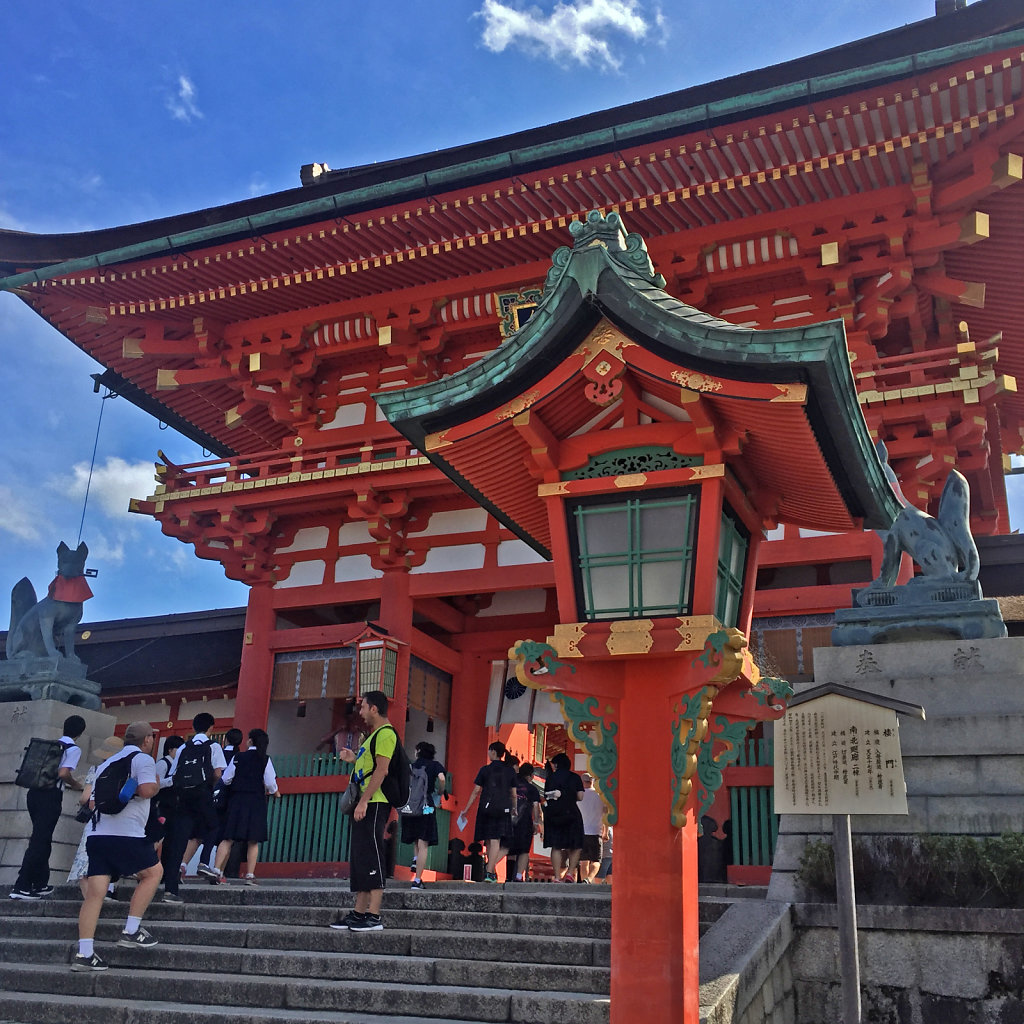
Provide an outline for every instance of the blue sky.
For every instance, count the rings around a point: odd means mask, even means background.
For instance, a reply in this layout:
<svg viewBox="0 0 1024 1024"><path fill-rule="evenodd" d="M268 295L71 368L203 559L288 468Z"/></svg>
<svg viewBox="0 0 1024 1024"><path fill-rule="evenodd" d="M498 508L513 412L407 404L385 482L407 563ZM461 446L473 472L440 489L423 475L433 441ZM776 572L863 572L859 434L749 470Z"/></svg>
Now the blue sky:
<svg viewBox="0 0 1024 1024"><path fill-rule="evenodd" d="M658 5L648 0L536 0L447 0L385 3L156 0L86 0L50 5L33 0L5 0L0 55L0 227L43 233L88 230L142 221L296 187L301 164L321 161L338 168L424 152L528 128L784 61L934 15L934 0L836 0L781 0L772 4L743 0ZM153 492L152 465L159 447L176 463L201 461L205 453L122 400L94 396L90 374L102 369L8 294L0 294L0 351L6 388L0 408L0 592L26 574L41 593L53 576L57 543L77 543L85 486L102 401L103 419L83 533L97 575L87 621L245 604L246 587L225 579L219 564L195 559L191 548L163 535L153 521L126 513L128 499Z"/></svg>

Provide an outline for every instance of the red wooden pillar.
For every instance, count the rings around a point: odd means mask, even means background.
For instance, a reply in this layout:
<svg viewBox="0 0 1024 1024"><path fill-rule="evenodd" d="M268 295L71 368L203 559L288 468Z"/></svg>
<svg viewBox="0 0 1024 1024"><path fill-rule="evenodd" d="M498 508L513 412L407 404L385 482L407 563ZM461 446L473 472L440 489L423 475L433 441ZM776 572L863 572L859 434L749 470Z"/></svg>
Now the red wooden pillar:
<svg viewBox="0 0 1024 1024"><path fill-rule="evenodd" d="M394 695L390 702L389 718L404 739L406 716L408 705L409 677L412 635L413 602L410 591L410 574L407 568L386 568L381 581L380 614L379 623L389 634L403 643L398 649Z"/></svg>
<svg viewBox="0 0 1024 1024"><path fill-rule="evenodd" d="M245 624L235 712L235 726L247 734L251 728L267 728L273 677L274 663L270 645L275 631L276 613L273 604L273 589L271 583L257 583L250 587Z"/></svg>
<svg viewBox="0 0 1024 1024"><path fill-rule="evenodd" d="M673 698L679 691L679 662L652 664L645 659L630 659L622 664L625 684L619 719L619 815L615 830L616 868L612 904L611 1024L632 1024L640 1011L646 1024L697 1024L699 1017L699 937L696 826L690 814L683 830L671 825L673 768L671 763Z"/></svg>
<svg viewBox="0 0 1024 1024"><path fill-rule="evenodd" d="M454 681L451 704L452 712L449 726L446 764L454 781L453 799L444 805L452 814L450 830L453 838L457 836L467 844L473 841L474 818L469 821L465 832L459 832L456 818L470 795L477 772L487 761L488 730L485 725L490 677L490 661L486 655L474 654L464 658L463 669Z"/></svg>

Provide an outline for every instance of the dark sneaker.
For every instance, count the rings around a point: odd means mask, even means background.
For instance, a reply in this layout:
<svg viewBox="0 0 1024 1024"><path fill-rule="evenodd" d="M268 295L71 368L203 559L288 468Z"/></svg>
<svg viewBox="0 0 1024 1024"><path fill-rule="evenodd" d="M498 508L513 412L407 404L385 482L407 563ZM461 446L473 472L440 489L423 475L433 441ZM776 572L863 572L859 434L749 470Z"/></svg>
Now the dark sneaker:
<svg viewBox="0 0 1024 1024"><path fill-rule="evenodd" d="M39 897L48 897L53 895L54 891L54 887L50 885L46 885L46 886L33 890Z"/></svg>
<svg viewBox="0 0 1024 1024"><path fill-rule="evenodd" d="M411 889L424 889L425 886L422 880L417 878L414 878L411 884Z"/></svg>
<svg viewBox="0 0 1024 1024"><path fill-rule="evenodd" d="M358 924L362 923L368 915L352 911L345 917L336 922L332 923L330 927L337 930L345 930L353 928Z"/></svg>
<svg viewBox="0 0 1024 1024"><path fill-rule="evenodd" d="M216 869L204 863L200 863L196 870L198 875L208 879L214 883L219 882L222 877L222 873Z"/></svg>
<svg viewBox="0 0 1024 1024"><path fill-rule="evenodd" d="M12 889L9 894L9 898L16 900L28 900L30 901L39 900L43 898L39 893L32 891L21 889Z"/></svg>
<svg viewBox="0 0 1024 1024"><path fill-rule="evenodd" d="M379 915L375 915L367 914L360 920L354 922L349 925L349 929L353 931L360 931L383 930L383 925Z"/></svg>
<svg viewBox="0 0 1024 1024"><path fill-rule="evenodd" d="M159 943L145 928L140 927L138 931L132 934L122 931L118 945L127 948L151 948Z"/></svg>
<svg viewBox="0 0 1024 1024"><path fill-rule="evenodd" d="M93 972L106 971L108 967L107 963L94 953L88 957L78 954L74 957L71 966L71 971L76 972Z"/></svg>
<svg viewBox="0 0 1024 1024"><path fill-rule="evenodd" d="M177 893L165 892L161 902L175 904L182 904L186 901Z"/></svg>

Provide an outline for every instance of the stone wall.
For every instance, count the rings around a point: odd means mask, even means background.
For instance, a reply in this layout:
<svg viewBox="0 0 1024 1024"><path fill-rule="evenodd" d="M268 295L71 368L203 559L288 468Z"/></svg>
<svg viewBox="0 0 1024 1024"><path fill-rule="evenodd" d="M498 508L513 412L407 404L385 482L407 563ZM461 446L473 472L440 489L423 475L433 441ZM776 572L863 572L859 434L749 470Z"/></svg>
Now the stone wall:
<svg viewBox="0 0 1024 1024"><path fill-rule="evenodd" d="M860 950L862 1019L877 1024L1018 1024L1024 1021L1024 910L869 906L858 908L858 937ZM789 948L796 1004L796 1024L832 1024L843 1019L838 967L838 938L835 905L801 904L793 907L795 937Z"/></svg>
<svg viewBox="0 0 1024 1024"><path fill-rule="evenodd" d="M33 737L56 739L61 737L63 721L72 714L79 714L86 722L86 733L78 740L83 752L77 776L84 779L92 751L114 732L115 720L112 716L50 700L0 703L0 884L13 884L17 877L31 831L31 823L26 807L26 791L14 785L13 781L29 740ZM50 865L53 872L53 882L62 881L71 864L84 827L73 819L78 806L76 793L66 792L63 813L55 830Z"/></svg>
<svg viewBox="0 0 1024 1024"><path fill-rule="evenodd" d="M937 641L820 649L815 652L815 681L796 685L797 692L827 682L839 683L925 707L926 721L900 716L899 723L908 801L908 815L852 815L851 823L854 834L938 834L997 835L1007 831L1024 832L1024 646L1024 637L967 641ZM781 819L769 895L771 899L795 902L803 897L794 875L807 840L831 837L831 817L816 815L784 815Z"/></svg>
<svg viewBox="0 0 1024 1024"><path fill-rule="evenodd" d="M862 1019L873 1024L1022 1024L1024 1020L1024 910L879 906L857 907ZM701 1024L835 1024L843 1019L836 909L832 904L784 904L740 899L714 924L701 942Z"/></svg>
<svg viewBox="0 0 1024 1024"><path fill-rule="evenodd" d="M700 1024L796 1024L793 980L789 950L795 936L790 904L770 903L755 899L739 899L717 920L700 942Z"/></svg>

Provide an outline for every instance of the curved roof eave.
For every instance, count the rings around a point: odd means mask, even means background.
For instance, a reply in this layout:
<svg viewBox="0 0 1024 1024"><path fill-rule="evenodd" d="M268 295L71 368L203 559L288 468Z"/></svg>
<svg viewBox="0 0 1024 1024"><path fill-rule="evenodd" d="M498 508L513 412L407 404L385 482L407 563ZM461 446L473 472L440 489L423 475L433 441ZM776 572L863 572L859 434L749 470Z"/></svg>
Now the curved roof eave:
<svg viewBox="0 0 1024 1024"><path fill-rule="evenodd" d="M859 407L848 360L842 321L830 321L797 328L758 330L738 327L688 306L663 291L664 279L654 273L639 235L627 235L617 214L604 218L594 212L585 224L573 222L576 248L556 251L543 300L524 327L495 351L451 377L401 391L378 393L374 397L388 421L422 451L428 435L474 418L522 395L562 362L604 316L632 339L665 360L714 376L751 381L807 383L807 414L824 459L851 516L872 528L887 529L899 510L899 501L886 480ZM450 477L452 468L427 453Z"/></svg>
<svg viewBox="0 0 1024 1024"><path fill-rule="evenodd" d="M478 184L562 162L670 137L695 126L706 127L903 78L996 49L1024 44L1024 20L1018 0L981 0L956 13L928 19L775 66L502 137L415 156L323 174L317 184L203 210L132 225L72 235L41 235L0 230L0 273L5 267L9 275L0 279L0 290L11 290L62 275L235 240Z"/></svg>

